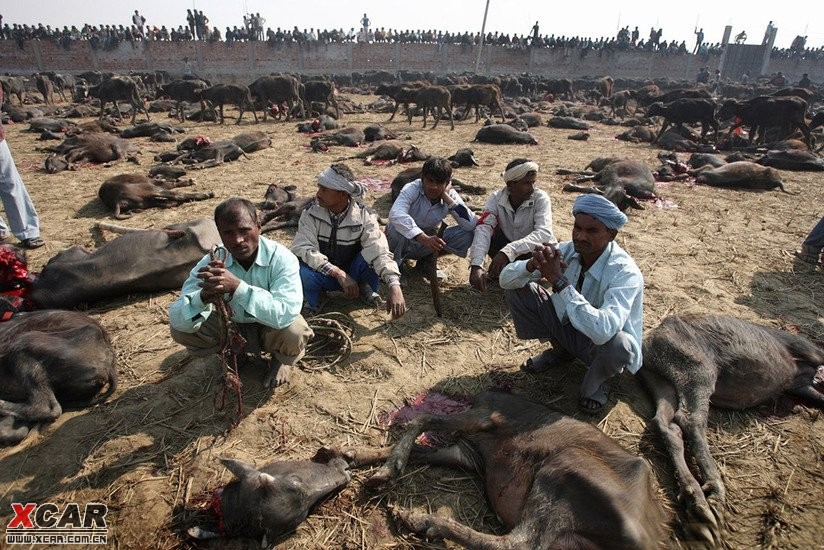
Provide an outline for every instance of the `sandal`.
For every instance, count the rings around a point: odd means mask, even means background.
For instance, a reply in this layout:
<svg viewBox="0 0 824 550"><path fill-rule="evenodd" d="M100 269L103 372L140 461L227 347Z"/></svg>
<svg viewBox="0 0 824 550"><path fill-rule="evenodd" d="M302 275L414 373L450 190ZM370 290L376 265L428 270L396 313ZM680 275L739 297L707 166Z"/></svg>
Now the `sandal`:
<svg viewBox="0 0 824 550"><path fill-rule="evenodd" d="M795 252L795 257L799 260L815 265L821 262L820 258L822 250L811 247L812 246L802 245L802 249Z"/></svg>
<svg viewBox="0 0 824 550"><path fill-rule="evenodd" d="M550 370L560 365L573 359L573 355L561 348L549 348L538 354L529 358L521 364L520 369L530 374L539 374Z"/></svg>
<svg viewBox="0 0 824 550"><path fill-rule="evenodd" d="M609 379L600 384L595 393L589 396L580 398L579 403L579 410L583 413L590 415L597 415L603 410L608 400L613 385Z"/></svg>
<svg viewBox="0 0 824 550"><path fill-rule="evenodd" d="M45 245L45 241L39 237L32 237L34 238L25 239L21 241L22 246L27 249L33 249L41 247Z"/></svg>

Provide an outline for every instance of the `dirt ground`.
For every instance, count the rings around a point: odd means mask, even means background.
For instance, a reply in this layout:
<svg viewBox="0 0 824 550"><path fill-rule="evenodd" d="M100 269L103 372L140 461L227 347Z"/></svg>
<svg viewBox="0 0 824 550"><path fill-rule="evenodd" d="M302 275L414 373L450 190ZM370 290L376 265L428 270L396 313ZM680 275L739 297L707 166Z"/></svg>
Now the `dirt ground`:
<svg viewBox="0 0 824 550"><path fill-rule="evenodd" d="M309 458L321 445L381 445L394 437L377 419L421 393L432 389L452 395L472 395L489 386L504 386L578 417L577 394L584 371L581 365L539 377L521 373L517 365L542 348L536 341L518 341L500 288L480 293L468 287L468 261L447 257L441 261L450 274L443 291L444 317L435 317L427 282L413 277L405 291L409 309L405 317L392 323L386 313L336 299L326 307L346 312L355 328L354 349L348 360L330 369L297 370L290 385L272 392L262 389L262 365L254 362L242 369L244 419L229 431L235 403L218 410L221 374L217 357L195 360L169 338L167 311L177 292L131 296L87 310L108 329L117 352L119 389L104 405L67 413L15 447L0 450L0 517L8 523L11 502L102 502L108 505L109 546L122 548L259 547L259 541L243 539L196 545L186 538L186 528L209 521L205 508L211 490L231 479L216 457L225 455L261 464L284 458ZM796 266L791 255L824 211L824 190L819 173L782 172L787 189L795 193L727 191L684 183L661 184L659 193L678 207L635 210L617 239L639 264L646 280L644 328L650 330L669 314L723 313L774 326L795 327L808 337L824 343L824 277L821 270ZM824 451L824 419L819 412L782 399L747 413L713 411L708 440L728 486L727 543L732 548L820 548L824 537L822 486ZM411 467L403 480L379 493L361 487L369 471L356 472L351 485L316 509L294 534L280 542L282 548L322 548L443 547L396 531L387 511L390 505L417 507L451 515L486 532L502 532L474 475L435 468ZM561 191L565 178L554 174L557 168L582 168L596 156L617 155L646 160L655 167L657 149L614 140L619 129L596 124L588 143L566 139L574 130L532 129L539 146L498 146L470 143L479 126L469 121L422 130L419 118L412 127L398 120L387 125L428 153L446 156L471 145L482 167L456 170L455 177L492 191L502 186L501 171L509 160L524 156L540 162L539 186L552 197L555 233L560 240L570 239L572 195ZM247 118L241 126L187 123L188 134L224 138L246 129L263 129L272 135L274 147L233 163L193 173L197 185L184 191L214 191L215 199L166 210L148 210L120 224L155 229L179 221L209 217L220 200L237 195L261 202L268 183L295 184L304 194L315 193L315 176L337 158L359 151L340 148L318 155L307 148L309 139L284 122L253 126ZM140 138L142 165L96 166L50 176L40 170L45 154L34 150L44 144L22 124L6 128L11 150L40 214L46 246L28 254L31 269L38 271L57 252L73 245L94 247L115 237L92 229L97 220L112 221L97 197L98 186L111 175L146 171L154 154L173 147ZM653 408L637 379L624 374L603 414L592 422L653 465L663 502L674 509L675 485L671 465L646 428ZM348 162L358 176L388 181L402 168L363 165L358 159ZM366 200L385 216L388 211L388 194L372 190ZM388 114L344 116L348 126L387 120ZM672 547L689 547L677 522L673 521ZM292 230L268 234L285 245L291 244ZM354 101L366 103L375 98L353 96ZM482 205L485 197L472 197L472 204Z"/></svg>

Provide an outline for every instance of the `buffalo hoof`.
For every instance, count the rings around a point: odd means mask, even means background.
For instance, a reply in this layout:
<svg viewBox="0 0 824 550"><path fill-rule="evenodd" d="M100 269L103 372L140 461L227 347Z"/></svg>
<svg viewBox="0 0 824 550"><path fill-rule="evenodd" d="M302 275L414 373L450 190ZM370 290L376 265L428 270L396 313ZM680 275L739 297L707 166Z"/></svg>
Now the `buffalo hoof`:
<svg viewBox="0 0 824 550"><path fill-rule="evenodd" d="M443 538L438 531L432 515L417 512L410 510L392 507L391 511L396 521L403 525L409 531L425 536L427 539L432 540Z"/></svg>

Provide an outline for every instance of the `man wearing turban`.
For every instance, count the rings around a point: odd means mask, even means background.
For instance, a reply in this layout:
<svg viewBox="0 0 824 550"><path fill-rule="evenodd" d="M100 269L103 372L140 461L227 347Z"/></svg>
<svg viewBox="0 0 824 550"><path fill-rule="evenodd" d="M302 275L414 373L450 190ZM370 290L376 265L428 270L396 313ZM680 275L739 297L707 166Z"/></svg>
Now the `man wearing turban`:
<svg viewBox="0 0 824 550"><path fill-rule="evenodd" d="M582 411L593 414L600 412L608 400L612 377L626 369L634 374L642 365L641 343L642 337L643 277L634 260L614 241L618 231L628 219L613 203L599 195L579 195L573 206L574 223L571 240L557 246L547 243L536 248L531 258L509 264L502 270L499 281L502 288L507 289L506 296L518 337L522 339L538 339L551 342L553 347L523 362L522 369L533 374L543 372L572 357L578 358L588 367L582 383L579 405ZM551 288L551 292L538 283L543 278Z"/></svg>
<svg viewBox="0 0 824 550"><path fill-rule="evenodd" d="M390 287L386 306L393 318L400 318L405 312L405 303L399 280L400 273L387 244L386 238L380 228L376 214L360 202L366 190L345 164L334 164L317 176L318 188L315 200L302 212L291 250L300 259L300 272L307 313L320 312L322 293L326 291L342 291L345 297L353 299L359 296L369 305L378 305L382 300L377 292L381 279Z"/></svg>
<svg viewBox="0 0 824 550"><path fill-rule="evenodd" d="M539 169L538 163L520 157L509 163L502 174L505 184L504 188L493 193L486 201L483 212L478 220L470 250L470 284L479 290L486 290L488 278L497 279L504 266L517 259L528 259L536 246L546 242L554 245L557 241L553 234L550 195L535 186ZM487 274L482 267L487 254L491 259Z"/></svg>

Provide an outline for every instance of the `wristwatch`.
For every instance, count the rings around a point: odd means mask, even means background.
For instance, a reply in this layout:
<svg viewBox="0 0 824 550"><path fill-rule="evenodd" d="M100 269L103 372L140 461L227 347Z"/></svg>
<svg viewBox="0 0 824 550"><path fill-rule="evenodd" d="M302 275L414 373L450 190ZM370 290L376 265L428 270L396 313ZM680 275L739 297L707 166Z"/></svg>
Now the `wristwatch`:
<svg viewBox="0 0 824 550"><path fill-rule="evenodd" d="M570 284L567 278L562 275L554 284L553 282L552 289L553 293L559 293Z"/></svg>

